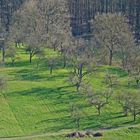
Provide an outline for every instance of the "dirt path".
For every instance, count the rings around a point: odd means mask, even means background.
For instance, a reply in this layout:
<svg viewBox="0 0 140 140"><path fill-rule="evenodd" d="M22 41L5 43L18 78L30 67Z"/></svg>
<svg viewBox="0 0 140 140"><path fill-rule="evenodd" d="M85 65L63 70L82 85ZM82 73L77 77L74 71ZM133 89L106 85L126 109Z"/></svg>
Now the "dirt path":
<svg viewBox="0 0 140 140"><path fill-rule="evenodd" d="M41 134L28 136L24 136L10 137L0 138L0 140L23 140L36 138L45 137L52 136L56 136L68 134L68 132L59 132L57 133L51 133ZM106 128L100 129L95 131L96 130L92 130L94 131L96 132L97 131L104 131L117 130L130 127L140 127L140 124L135 125L123 126L111 128Z"/></svg>
<svg viewBox="0 0 140 140"><path fill-rule="evenodd" d="M12 137L0 138L0 140L19 140L30 139L33 138L31 139L36 138L44 137L51 136L55 136L60 135L65 133L47 133L45 134L36 135L26 136L22 136Z"/></svg>

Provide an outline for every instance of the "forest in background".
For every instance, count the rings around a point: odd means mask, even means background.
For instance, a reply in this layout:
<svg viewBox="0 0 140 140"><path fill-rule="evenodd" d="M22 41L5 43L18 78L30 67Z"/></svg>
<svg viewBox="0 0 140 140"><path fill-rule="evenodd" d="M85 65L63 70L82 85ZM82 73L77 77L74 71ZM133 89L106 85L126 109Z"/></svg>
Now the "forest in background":
<svg viewBox="0 0 140 140"><path fill-rule="evenodd" d="M140 38L140 1L138 0L68 0L69 8L70 8L71 20L72 31L74 35L80 35L84 33L88 33L91 31L90 26L90 20L94 18L94 17L97 13L101 14L102 13L115 13L115 12L119 13L119 12L126 16L129 20L129 22L131 25L135 33L137 40L139 40ZM26 0L1 0L0 3L0 22L4 25L6 26L7 30L11 20L13 12L17 10Z"/></svg>

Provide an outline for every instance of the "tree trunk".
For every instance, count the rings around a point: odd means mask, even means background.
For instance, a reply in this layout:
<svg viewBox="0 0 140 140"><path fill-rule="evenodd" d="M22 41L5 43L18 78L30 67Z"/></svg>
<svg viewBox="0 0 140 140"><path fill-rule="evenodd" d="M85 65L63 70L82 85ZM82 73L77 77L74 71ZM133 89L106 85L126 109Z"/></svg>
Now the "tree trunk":
<svg viewBox="0 0 140 140"><path fill-rule="evenodd" d="M29 62L32 63L32 53L30 53L29 56Z"/></svg>
<svg viewBox="0 0 140 140"><path fill-rule="evenodd" d="M122 66L124 70L125 68L125 59L123 57L122 62Z"/></svg>
<svg viewBox="0 0 140 140"><path fill-rule="evenodd" d="M81 84L83 73L83 65L81 65L79 69L79 80Z"/></svg>
<svg viewBox="0 0 140 140"><path fill-rule="evenodd" d="M135 108L133 114L134 119L134 123L136 120L136 113Z"/></svg>
<svg viewBox="0 0 140 140"><path fill-rule="evenodd" d="M61 55L62 57L63 52L63 48L61 43L61 50L60 48Z"/></svg>
<svg viewBox="0 0 140 140"><path fill-rule="evenodd" d="M51 66L50 68L50 75L52 75L52 72L53 68Z"/></svg>
<svg viewBox="0 0 140 140"><path fill-rule="evenodd" d="M101 111L101 110L99 106L97 110L98 110L98 114L100 117Z"/></svg>
<svg viewBox="0 0 140 140"><path fill-rule="evenodd" d="M137 87L139 87L139 80L136 80Z"/></svg>
<svg viewBox="0 0 140 140"><path fill-rule="evenodd" d="M66 66L66 57L64 53L63 60L63 68L67 67Z"/></svg>
<svg viewBox="0 0 140 140"><path fill-rule="evenodd" d="M77 90L78 92L82 81L83 75L83 66L82 64L78 70L78 83L76 84L77 86Z"/></svg>
<svg viewBox="0 0 140 140"><path fill-rule="evenodd" d="M16 60L12 59L12 64L13 68L15 65L15 61Z"/></svg>
<svg viewBox="0 0 140 140"><path fill-rule="evenodd" d="M123 111L124 109L124 114L127 118L128 114L128 108L126 107L124 107Z"/></svg>
<svg viewBox="0 0 140 140"><path fill-rule="evenodd" d="M3 45L2 50L2 62L5 62L5 49Z"/></svg>
<svg viewBox="0 0 140 140"><path fill-rule="evenodd" d="M56 46L54 44L53 50L56 51Z"/></svg>
<svg viewBox="0 0 140 140"><path fill-rule="evenodd" d="M79 82L78 81L76 84L76 89L78 93L80 86Z"/></svg>
<svg viewBox="0 0 140 140"><path fill-rule="evenodd" d="M110 48L109 53L109 64L111 67L112 64L113 52Z"/></svg>

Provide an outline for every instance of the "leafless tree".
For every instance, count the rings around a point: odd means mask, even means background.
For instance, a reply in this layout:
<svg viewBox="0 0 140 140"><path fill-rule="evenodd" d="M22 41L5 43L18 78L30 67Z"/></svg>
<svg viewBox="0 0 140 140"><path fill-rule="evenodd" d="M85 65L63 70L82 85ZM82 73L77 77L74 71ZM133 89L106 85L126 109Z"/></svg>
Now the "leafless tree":
<svg viewBox="0 0 140 140"><path fill-rule="evenodd" d="M94 92L92 86L87 83L83 83L81 87L81 92L83 92L85 94L88 101L90 105L92 105L97 109L98 113L98 115L101 115L101 111L108 103L109 105L109 99L111 98L113 93L112 89L108 88L105 92Z"/></svg>
<svg viewBox="0 0 140 140"><path fill-rule="evenodd" d="M129 112L130 113L134 116L133 117L135 122L136 120L137 115L140 115L140 97L139 93L120 93L122 94L118 94L117 97L118 102L119 102L123 109L124 114L127 116Z"/></svg>
<svg viewBox="0 0 140 140"><path fill-rule="evenodd" d="M128 60L130 52L132 46L134 46L134 38L130 28L125 17L122 16L117 14L104 14L102 15L97 15L93 21L93 33L95 34L95 38L97 43L98 48L100 48L101 46L100 52L101 50L101 55L104 53L108 57L109 63L107 64L112 65L112 63L114 55L120 55L121 57L123 67L125 67L126 64Z"/></svg>

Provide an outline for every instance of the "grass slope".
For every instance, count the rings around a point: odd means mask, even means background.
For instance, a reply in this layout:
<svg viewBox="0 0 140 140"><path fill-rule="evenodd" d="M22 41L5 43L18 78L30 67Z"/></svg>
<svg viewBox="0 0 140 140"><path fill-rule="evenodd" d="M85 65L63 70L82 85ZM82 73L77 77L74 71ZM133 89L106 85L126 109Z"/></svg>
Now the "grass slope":
<svg viewBox="0 0 140 140"><path fill-rule="evenodd" d="M69 106L72 102L80 105L82 116L80 127L81 130L90 129L110 128L114 127L131 125L140 123L140 117L134 124L132 116L124 117L121 109L114 99L112 99L111 103L102 110L101 116L98 116L96 111L94 107L89 106L86 100L81 94L77 94L75 88L68 83L68 75L70 70L66 69L63 69L60 61L58 64L60 68L53 71L52 75L49 74L49 68L47 67L47 63L41 63L39 69L37 69L36 62L36 58L34 58L33 63L29 65L28 59L28 55L24 53L23 49L19 49L20 55L20 60L16 62L15 67L12 67L8 59L5 67L0 67L0 76L5 76L8 80L8 86L7 90L0 94L0 137L18 136L31 135L49 132L56 132L65 130L69 130L71 131L75 129L75 125L70 117ZM130 86L127 85L127 73L119 68L115 67L102 66L97 68L97 72L90 76L90 81L95 91L105 90L105 85L103 81L107 69L109 69L112 73L117 74L119 81L119 86L114 87L115 93L122 91L131 92L129 91L136 92L140 89L135 87L135 82ZM109 132L110 137L115 135L119 137L126 133L122 133L128 130L124 130L121 132ZM46 50L47 56L58 56L57 53L50 50ZM60 139L57 137L53 137L53 139ZM51 140L52 136L48 139ZM45 137L40 139L46 139ZM135 140L137 136L136 132L136 134ZM130 135L131 138L131 132Z"/></svg>

